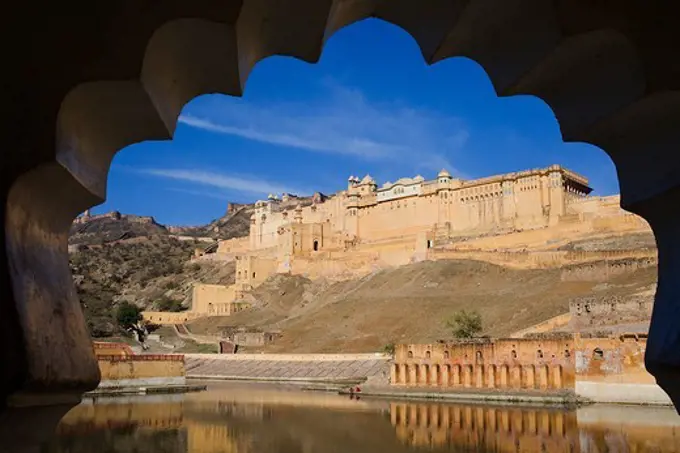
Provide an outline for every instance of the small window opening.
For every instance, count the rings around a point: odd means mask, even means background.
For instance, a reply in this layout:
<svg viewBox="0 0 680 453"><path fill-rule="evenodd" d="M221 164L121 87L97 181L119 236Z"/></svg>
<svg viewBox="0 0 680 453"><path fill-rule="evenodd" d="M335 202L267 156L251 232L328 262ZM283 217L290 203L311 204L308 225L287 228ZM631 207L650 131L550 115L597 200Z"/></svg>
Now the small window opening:
<svg viewBox="0 0 680 453"><path fill-rule="evenodd" d="M412 351L408 351L408 358L413 358L413 353Z"/></svg>
<svg viewBox="0 0 680 453"><path fill-rule="evenodd" d="M318 251L318 247L319 245L317 240L316 239L313 243L313 249L314 251Z"/></svg>
<svg viewBox="0 0 680 453"><path fill-rule="evenodd" d="M591 357L595 360L600 360L604 359L604 357L603 350L598 347L593 350L593 357Z"/></svg>

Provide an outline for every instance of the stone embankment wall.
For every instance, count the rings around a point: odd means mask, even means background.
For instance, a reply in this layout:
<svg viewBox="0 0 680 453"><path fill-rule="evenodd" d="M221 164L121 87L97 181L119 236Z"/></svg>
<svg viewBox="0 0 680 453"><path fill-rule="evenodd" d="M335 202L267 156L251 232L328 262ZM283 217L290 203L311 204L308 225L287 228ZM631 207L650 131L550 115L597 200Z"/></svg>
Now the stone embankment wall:
<svg viewBox="0 0 680 453"><path fill-rule="evenodd" d="M656 250L648 249L596 251L519 251L521 252L472 250L465 251L453 250L439 250L433 249L428 252L428 258L433 260L444 259L465 259L483 261L515 268L552 268L587 262L628 259L649 259L651 264L656 258Z"/></svg>
<svg viewBox="0 0 680 453"><path fill-rule="evenodd" d="M606 281L613 277L641 269L653 267L657 265L657 257L638 257L615 259L609 258L603 261L591 262L585 264L568 266L562 269L561 279L564 281L593 281L597 282Z"/></svg>
<svg viewBox="0 0 680 453"><path fill-rule="evenodd" d="M571 300L569 304L570 328L577 330L584 327L597 326L605 326L619 324L641 322L647 322L651 317L654 302L653 295L634 295L622 297L618 296L594 296L582 297Z"/></svg>
<svg viewBox="0 0 680 453"><path fill-rule="evenodd" d="M326 381L350 379L381 378L387 379L389 371L389 365L390 357L382 354L239 354L231 355L187 354L186 359L187 374L188 378L251 380L312 381Z"/></svg>
<svg viewBox="0 0 680 453"><path fill-rule="evenodd" d="M207 316L205 313L200 313L191 311L175 312L164 312L144 311L142 314L143 320L158 325L169 325L182 324L190 321L196 319Z"/></svg>
<svg viewBox="0 0 680 453"><path fill-rule="evenodd" d="M670 399L656 384L654 378L644 369L644 353L646 345L646 334L631 334L603 338L593 337L585 338L578 334L551 339L481 339L451 343L426 344L422 345L406 344L397 346L394 363L391 368L391 382L393 386L455 388L521 390L572 390L578 395L597 401L603 402L649 404L670 404Z"/></svg>
<svg viewBox="0 0 680 453"><path fill-rule="evenodd" d="M426 386L488 389L545 390L559 390L573 387L574 378L573 365L570 358L573 354L573 341L567 340L490 339L464 342L421 345L410 344L397 346L394 363L391 368L391 385L413 387Z"/></svg>
<svg viewBox="0 0 680 453"><path fill-rule="evenodd" d="M111 387L146 386L155 385L177 385L185 383L185 360L183 355L135 355L129 346L121 343L110 343L98 342L93 345L96 358L97 358L101 376L100 388Z"/></svg>

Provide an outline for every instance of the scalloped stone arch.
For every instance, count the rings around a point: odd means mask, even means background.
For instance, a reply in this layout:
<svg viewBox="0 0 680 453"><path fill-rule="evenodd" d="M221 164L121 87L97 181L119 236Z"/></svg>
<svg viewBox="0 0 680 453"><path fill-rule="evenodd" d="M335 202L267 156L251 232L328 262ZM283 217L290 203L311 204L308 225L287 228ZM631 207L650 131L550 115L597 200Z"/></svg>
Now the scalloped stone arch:
<svg viewBox="0 0 680 453"><path fill-rule="evenodd" d="M35 11L28 2L13 3L7 19L24 28L33 41L13 41L11 69L6 71L9 99L6 108L16 114L5 126L7 149L0 158L0 185L5 202L1 214L4 226L0 252L5 258L0 267L0 407L4 408L2 428L16 444L36 440L33 431L25 437L8 426L31 425L32 417L53 417L77 400L82 392L97 385L98 375L69 271L66 245L68 225L76 214L105 198L107 169L115 152L136 141L169 138L183 105L197 95L216 92L239 96L253 65L269 55L285 55L316 63L326 41L339 29L364 18L377 17L402 28L416 40L427 63L464 55L481 64L499 95L532 94L544 100L553 110L566 140L591 142L605 150L616 164L624 207L643 216L653 228L659 248L659 283L647 350L646 365L673 399L679 402L680 352L680 291L680 215L676 212L680 201L680 94L680 37L675 6L633 1L614 2L522 0L280 0L202 0L194 2L171 0L146 5L136 0L120 0L114 9L107 1L78 5L66 2L57 20L46 11Z"/></svg>

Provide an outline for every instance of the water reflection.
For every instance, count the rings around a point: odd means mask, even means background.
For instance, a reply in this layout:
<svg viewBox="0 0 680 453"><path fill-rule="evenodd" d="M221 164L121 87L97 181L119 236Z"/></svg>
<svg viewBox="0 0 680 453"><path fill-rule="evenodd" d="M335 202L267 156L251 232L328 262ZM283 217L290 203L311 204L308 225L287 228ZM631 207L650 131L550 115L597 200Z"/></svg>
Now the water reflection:
<svg viewBox="0 0 680 453"><path fill-rule="evenodd" d="M680 452L680 440L676 435L680 420L672 409L594 406L573 411L564 410L426 403L393 402L363 399L357 400L330 394L300 392L294 389L241 384L217 386L198 394L144 397L88 401L75 408L64 418L53 441L41 450L46 453L148 453L152 452L185 453L283 453L405 452L420 451L443 452L578 452L593 453L616 452Z"/></svg>

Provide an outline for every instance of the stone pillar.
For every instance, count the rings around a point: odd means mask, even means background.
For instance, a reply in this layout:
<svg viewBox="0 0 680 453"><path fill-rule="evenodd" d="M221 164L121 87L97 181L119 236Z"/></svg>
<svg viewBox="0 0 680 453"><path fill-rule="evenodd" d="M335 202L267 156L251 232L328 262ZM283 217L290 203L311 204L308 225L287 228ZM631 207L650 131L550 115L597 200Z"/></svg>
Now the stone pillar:
<svg viewBox="0 0 680 453"><path fill-rule="evenodd" d="M400 364L400 380L399 384L403 385L407 384L409 379L408 372L408 366L405 364Z"/></svg>
<svg viewBox="0 0 680 453"><path fill-rule="evenodd" d="M475 387L479 388L483 388L484 386L484 365L479 364L474 366L475 383Z"/></svg>
<svg viewBox="0 0 680 453"><path fill-rule="evenodd" d="M506 365L501 365L500 368L500 388L504 389L509 387L508 386L508 366Z"/></svg>
<svg viewBox="0 0 680 453"><path fill-rule="evenodd" d="M558 364L559 365L554 365L552 369L552 386L550 386L554 389L559 389L563 388L562 377L562 366Z"/></svg>
<svg viewBox="0 0 680 453"><path fill-rule="evenodd" d="M417 386L418 384L417 380L418 378L418 369L417 371L418 365L416 364L410 364L409 366L408 364L409 371L409 375L408 373L409 380L408 385L413 386Z"/></svg>
<svg viewBox="0 0 680 453"><path fill-rule="evenodd" d="M452 365L452 371L451 386L460 386L461 384L461 366L456 364L457 365Z"/></svg>
<svg viewBox="0 0 680 453"><path fill-rule="evenodd" d="M520 389L518 388L523 388L522 375L522 366L520 365L514 365L512 368L512 377L510 387Z"/></svg>
<svg viewBox="0 0 680 453"><path fill-rule="evenodd" d="M487 368L487 386L492 389L496 388L496 380L495 365L488 365Z"/></svg>
<svg viewBox="0 0 680 453"><path fill-rule="evenodd" d="M535 370L533 365L523 365L522 368L522 373L524 376L524 380L522 388L529 389L535 389Z"/></svg>
<svg viewBox="0 0 680 453"><path fill-rule="evenodd" d="M441 367L438 365L430 365L430 385L433 386L439 386L440 384L439 380L441 371L440 370Z"/></svg>
<svg viewBox="0 0 680 453"><path fill-rule="evenodd" d="M472 385L472 366L468 365L463 365L462 369L463 377L463 386L466 387L471 387Z"/></svg>
<svg viewBox="0 0 680 453"><path fill-rule="evenodd" d="M449 387L451 384L450 379L451 381L451 366L447 364L448 365L443 365L441 368L442 375L441 380L441 385L445 387Z"/></svg>
<svg viewBox="0 0 680 453"><path fill-rule="evenodd" d="M548 366L546 365L540 365L538 366L539 382L538 382L540 390L544 390L548 389Z"/></svg>

